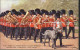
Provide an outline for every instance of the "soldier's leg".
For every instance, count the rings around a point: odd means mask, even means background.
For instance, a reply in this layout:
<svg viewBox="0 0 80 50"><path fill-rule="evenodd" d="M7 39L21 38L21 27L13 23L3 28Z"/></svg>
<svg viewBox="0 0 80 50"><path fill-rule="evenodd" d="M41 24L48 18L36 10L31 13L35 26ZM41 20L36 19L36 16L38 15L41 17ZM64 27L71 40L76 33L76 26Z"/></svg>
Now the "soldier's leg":
<svg viewBox="0 0 80 50"><path fill-rule="evenodd" d="M14 39L15 29L13 26L11 29L11 41L12 39L13 37Z"/></svg>
<svg viewBox="0 0 80 50"><path fill-rule="evenodd" d="M3 32L5 36L7 35L6 32L6 26L3 26Z"/></svg>
<svg viewBox="0 0 80 50"><path fill-rule="evenodd" d="M23 38L24 34L24 28L26 27L22 27L22 34L21 38Z"/></svg>
<svg viewBox="0 0 80 50"><path fill-rule="evenodd" d="M39 31L38 29L35 29L34 41L35 42L36 42L36 38Z"/></svg>
<svg viewBox="0 0 80 50"><path fill-rule="evenodd" d="M1 31L1 24L0 26L0 33Z"/></svg>
<svg viewBox="0 0 80 50"><path fill-rule="evenodd" d="M27 27L27 37L29 37L30 29L31 28Z"/></svg>
<svg viewBox="0 0 80 50"><path fill-rule="evenodd" d="M60 32L59 35L60 33L59 38L60 42L60 46L62 46L62 36L63 36Z"/></svg>
<svg viewBox="0 0 80 50"><path fill-rule="evenodd" d="M73 26L72 30L73 34L73 39L75 39L75 28Z"/></svg>
<svg viewBox="0 0 80 50"><path fill-rule="evenodd" d="M32 31L30 26L29 29L29 39L31 39L31 31Z"/></svg>
<svg viewBox="0 0 80 50"><path fill-rule="evenodd" d="M17 26L15 29L15 37L17 41L19 30L19 28Z"/></svg>
<svg viewBox="0 0 80 50"><path fill-rule="evenodd" d="M69 31L67 37L68 37L70 33L72 28L70 27L69 26Z"/></svg>
<svg viewBox="0 0 80 50"><path fill-rule="evenodd" d="M11 33L10 31L11 37L10 37L12 41L13 32L13 28L11 26Z"/></svg>
<svg viewBox="0 0 80 50"><path fill-rule="evenodd" d="M65 27L65 36L67 40L67 27Z"/></svg>
<svg viewBox="0 0 80 50"><path fill-rule="evenodd" d="M10 27L7 28L8 31L7 32L9 37L10 33Z"/></svg>
<svg viewBox="0 0 80 50"><path fill-rule="evenodd" d="M6 27L5 30L6 31L5 34L8 39L8 27Z"/></svg>
<svg viewBox="0 0 80 50"><path fill-rule="evenodd" d="M45 32L44 31L42 27L40 34L40 43L42 43L42 36L44 35L41 35Z"/></svg>
<svg viewBox="0 0 80 50"><path fill-rule="evenodd" d="M12 33L13 38L14 38L15 30L15 28L13 28Z"/></svg>
<svg viewBox="0 0 80 50"><path fill-rule="evenodd" d="M33 28L32 32L32 36L34 36L35 30L34 26Z"/></svg>
<svg viewBox="0 0 80 50"><path fill-rule="evenodd" d="M24 33L22 26L20 29L20 40L23 36L23 32Z"/></svg>
<svg viewBox="0 0 80 50"><path fill-rule="evenodd" d="M27 40L27 27L25 27L24 30L25 40Z"/></svg>
<svg viewBox="0 0 80 50"><path fill-rule="evenodd" d="M32 30L33 30L31 26L30 28L29 39L31 39Z"/></svg>

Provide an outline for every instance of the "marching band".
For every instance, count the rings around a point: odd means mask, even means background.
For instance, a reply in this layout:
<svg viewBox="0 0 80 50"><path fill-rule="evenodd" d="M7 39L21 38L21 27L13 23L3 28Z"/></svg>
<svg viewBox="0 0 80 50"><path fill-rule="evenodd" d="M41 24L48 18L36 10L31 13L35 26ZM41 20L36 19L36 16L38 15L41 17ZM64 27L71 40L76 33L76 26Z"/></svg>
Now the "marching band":
<svg viewBox="0 0 80 50"><path fill-rule="evenodd" d="M56 28L58 28L59 29L60 33L59 32L57 39L59 36L60 41L60 45L62 45L62 38L63 34L60 30L65 30L65 34L66 40L68 38L71 31L72 29L73 34L73 38L75 38L75 34L74 36L75 32L75 27L74 22L78 20L75 18L74 17L73 10L69 10L69 16L70 17L66 16L66 12L63 8L61 11L51 10L49 13L47 10L43 9L41 10L37 8L38 9L32 10L27 11L29 12L24 12L26 11L22 9L18 11L17 11L14 9L10 10L12 11L7 10L6 12L2 12L0 15L0 31L4 33L3 34L7 37L10 36L11 40L14 38L17 40L18 40L18 36L21 40L24 36L26 41L27 40L28 36L30 40L33 35L34 39L34 42L36 42L36 39L39 34L41 44L42 42L42 37L43 35L42 34L47 30L52 30ZM69 22L69 31L67 34L67 22Z"/></svg>

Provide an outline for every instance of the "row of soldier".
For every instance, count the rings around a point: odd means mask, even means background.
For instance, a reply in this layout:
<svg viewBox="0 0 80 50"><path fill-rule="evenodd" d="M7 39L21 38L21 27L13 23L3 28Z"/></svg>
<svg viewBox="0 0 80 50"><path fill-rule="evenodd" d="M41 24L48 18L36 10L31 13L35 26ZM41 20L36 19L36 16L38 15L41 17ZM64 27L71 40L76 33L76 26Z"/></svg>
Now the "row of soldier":
<svg viewBox="0 0 80 50"><path fill-rule="evenodd" d="M22 9L18 11L17 11L14 9L10 11L8 9L7 11L0 14L0 25L1 29L0 29L4 34L7 38L10 34L11 40L15 37L15 38L17 41L19 36L21 40L22 39L24 35L25 39L26 40L27 40L28 36L30 40L33 35L34 39L34 42L36 42L36 39L39 34L41 44L42 42L42 37L43 35L42 34L47 30L52 30L56 28L58 28L62 30L65 30L65 35L66 39L67 39L72 29L73 34L73 38L75 38L74 33L75 33L74 22L77 21L75 17L74 19L73 10L69 10L69 16L70 17L66 16L66 12L63 8L61 11L51 10L49 13L47 10L43 9L41 10L37 8L38 9L32 10L28 10L30 11L26 12ZM60 46L62 46L62 33L61 33L57 36L59 36L60 42ZM67 23L69 20L69 31L67 34ZM62 23L58 23L58 21L60 22Z"/></svg>

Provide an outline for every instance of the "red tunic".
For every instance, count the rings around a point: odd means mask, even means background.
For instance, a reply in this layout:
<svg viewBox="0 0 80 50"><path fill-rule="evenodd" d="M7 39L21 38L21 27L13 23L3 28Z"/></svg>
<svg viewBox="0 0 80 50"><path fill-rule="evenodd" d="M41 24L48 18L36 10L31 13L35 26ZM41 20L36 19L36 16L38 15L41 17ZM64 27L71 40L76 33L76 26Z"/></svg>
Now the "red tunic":
<svg viewBox="0 0 80 50"><path fill-rule="evenodd" d="M67 22L65 20L67 19L65 17L61 17L60 19L62 23L62 26L65 27L67 26L65 22Z"/></svg>
<svg viewBox="0 0 80 50"><path fill-rule="evenodd" d="M53 18L49 18L50 23L50 27L53 27L54 23L51 23L55 21L54 20Z"/></svg>
<svg viewBox="0 0 80 50"><path fill-rule="evenodd" d="M74 21L72 17L69 17L69 27L74 27Z"/></svg>
<svg viewBox="0 0 80 50"><path fill-rule="evenodd" d="M29 25L30 27L34 27L34 22L33 24L32 16L29 20L28 18Z"/></svg>
<svg viewBox="0 0 80 50"><path fill-rule="evenodd" d="M41 29L42 27L42 25L40 24L37 25L38 28L34 28L37 29ZM35 23L37 23L39 19L39 17L36 17L35 19ZM41 21L40 20L40 22L41 22Z"/></svg>

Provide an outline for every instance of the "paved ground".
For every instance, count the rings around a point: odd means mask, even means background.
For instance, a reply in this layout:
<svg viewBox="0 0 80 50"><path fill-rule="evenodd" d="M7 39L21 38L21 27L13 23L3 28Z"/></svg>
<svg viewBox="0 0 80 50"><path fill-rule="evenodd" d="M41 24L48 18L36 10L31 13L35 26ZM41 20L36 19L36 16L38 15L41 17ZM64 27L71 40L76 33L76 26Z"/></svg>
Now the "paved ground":
<svg viewBox="0 0 80 50"><path fill-rule="evenodd" d="M23 40L25 39L17 41L15 39L11 40L10 37L6 38L3 34L4 33L0 32L0 36L1 36L0 40L2 41L0 41L1 45L0 43L1 49L55 49L50 47L49 47L47 42L45 47L43 44L44 43L39 43L39 39L38 38L37 43L34 43L33 39L31 40ZM62 47L59 46L59 40L57 40L56 44L57 42L57 46L56 49L60 49L63 50L61 49L65 50L63 49L72 50L78 50L78 33L75 33L76 39L72 39L71 36L72 38L72 33L71 33L69 38L71 39L63 39L63 41L62 41L64 46ZM51 42L50 46L52 44ZM63 34L65 35L64 32ZM44 40L43 39L43 41L44 41Z"/></svg>

